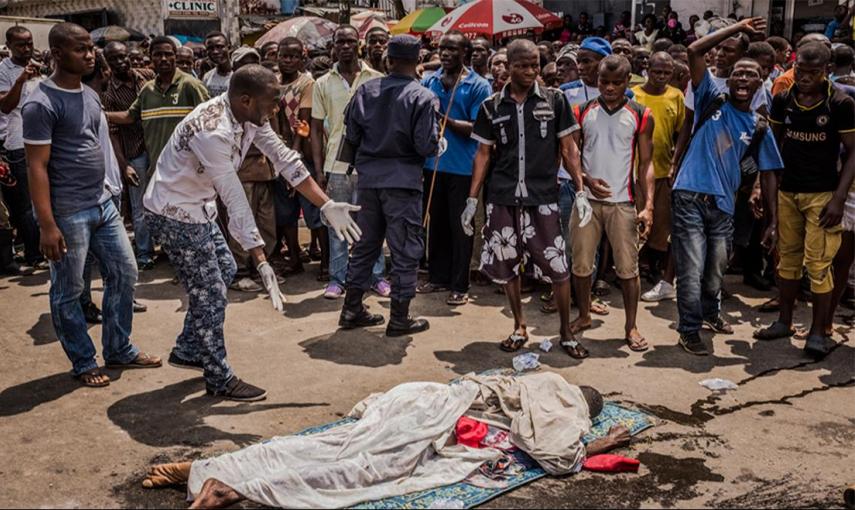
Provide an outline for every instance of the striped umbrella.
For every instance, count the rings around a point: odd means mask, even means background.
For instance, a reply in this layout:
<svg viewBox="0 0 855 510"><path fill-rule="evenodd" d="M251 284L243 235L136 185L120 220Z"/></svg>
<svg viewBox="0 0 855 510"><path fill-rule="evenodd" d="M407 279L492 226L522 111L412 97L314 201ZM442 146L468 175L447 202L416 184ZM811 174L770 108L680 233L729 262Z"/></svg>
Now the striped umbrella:
<svg viewBox="0 0 855 510"><path fill-rule="evenodd" d="M545 24L560 26L561 20L551 13L540 7L524 0L477 0L460 6L449 13L434 24L427 32L430 36L439 36L451 30L458 30L470 37L481 36L492 37L508 37L525 34L529 32L539 33L545 29Z"/></svg>
<svg viewBox="0 0 855 510"><path fill-rule="evenodd" d="M254 46L259 49L268 42L280 42L283 38L291 36L299 39L310 49L325 49L332 40L333 33L338 24L323 18L312 16L303 16L283 21L275 26L256 41Z"/></svg>
<svg viewBox="0 0 855 510"><path fill-rule="evenodd" d="M392 28L391 32L393 35L404 34L420 34L425 32L446 14L445 8L437 7L430 7L432 8L418 9L412 12L402 19Z"/></svg>

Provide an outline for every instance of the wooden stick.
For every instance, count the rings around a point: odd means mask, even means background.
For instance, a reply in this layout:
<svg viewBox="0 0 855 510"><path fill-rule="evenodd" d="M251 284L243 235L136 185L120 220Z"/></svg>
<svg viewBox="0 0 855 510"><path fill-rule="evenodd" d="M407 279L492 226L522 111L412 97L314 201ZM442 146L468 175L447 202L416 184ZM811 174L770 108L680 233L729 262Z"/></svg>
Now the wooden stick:
<svg viewBox="0 0 855 510"><path fill-rule="evenodd" d="M458 86L461 81L466 68L464 67L459 74L451 93L446 111L441 124L439 132L439 140L442 140L446 128L453 102ZM430 208L437 175L440 156L436 156L435 159L432 178L423 222L423 228L427 228L430 215Z"/></svg>

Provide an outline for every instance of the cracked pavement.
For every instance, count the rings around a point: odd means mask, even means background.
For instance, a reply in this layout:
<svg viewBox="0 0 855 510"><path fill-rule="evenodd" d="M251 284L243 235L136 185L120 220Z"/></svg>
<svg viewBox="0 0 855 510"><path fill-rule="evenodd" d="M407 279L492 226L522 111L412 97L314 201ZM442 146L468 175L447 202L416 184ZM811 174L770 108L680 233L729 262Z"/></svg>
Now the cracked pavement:
<svg viewBox="0 0 855 510"><path fill-rule="evenodd" d="M0 433L4 438L4 461L0 466L0 507L181 507L182 490L143 491L140 476L150 463L211 455L336 419L367 395L412 380L447 381L467 372L510 366L513 355L501 352L496 345L513 327L503 296L486 287L473 287L474 302L455 310L444 305L445 295L418 296L412 310L431 319L431 330L413 337L386 339L381 328L344 332L335 330L340 301L322 300L312 264L306 274L289 278L283 288L288 298L285 316L278 318L262 296L231 292L225 330L230 361L239 376L268 390L268 401L255 404L227 403L206 398L200 374L167 366L159 370L111 371L114 381L107 389L80 388L68 374L69 364L49 324L46 272L23 278L0 279L0 304L6 329L0 344L8 362L0 377ZM580 363L557 349L541 355L542 369L556 371L574 383L595 386L611 399L644 410L657 419L657 426L637 436L630 448L617 452L641 460L639 474L605 475L584 472L570 477L543 479L485 504L489 507L841 507L843 487L855 482L852 454L855 443L855 335L852 310L841 309L835 324L838 347L819 363L803 356L801 340L757 342L751 331L775 318L752 309L767 297L728 277L727 287L736 296L724 302L724 314L736 327L733 335L702 334L715 353L707 358L691 357L676 346L676 303L641 304L638 324L652 347L647 353L631 353L622 340L623 312L617 288L605 300L612 306L609 317L595 317L595 328L583 335L592 357ZM133 340L143 349L166 358L182 323L186 300L165 264L141 276L137 296L150 310L135 317ZM525 298L533 350L540 341L558 335L558 316L540 314L537 294ZM697 382L714 376L735 381L738 390L712 393ZM388 301L369 298L372 309L388 315ZM797 323L809 320L809 307L799 304ZM89 330L98 346L100 326ZM95 281L96 301L102 286Z"/></svg>

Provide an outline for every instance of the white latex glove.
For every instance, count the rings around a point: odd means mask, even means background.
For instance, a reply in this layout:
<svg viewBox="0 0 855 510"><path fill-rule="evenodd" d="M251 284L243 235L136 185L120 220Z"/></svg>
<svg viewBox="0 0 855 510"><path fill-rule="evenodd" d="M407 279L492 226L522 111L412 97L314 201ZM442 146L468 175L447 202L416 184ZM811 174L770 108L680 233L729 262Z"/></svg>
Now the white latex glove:
<svg viewBox="0 0 855 510"><path fill-rule="evenodd" d="M477 209L478 199L469 197L466 202L466 206L461 216L461 222L464 233L468 236L473 236L474 230L472 223Z"/></svg>
<svg viewBox="0 0 855 510"><path fill-rule="evenodd" d="M446 152L448 143L447 144L447 139L443 137L439 139L438 146L437 157L440 157Z"/></svg>
<svg viewBox="0 0 855 510"><path fill-rule="evenodd" d="M580 219L579 227L584 227L591 221L593 213L592 207L584 191L578 191L575 196L575 206Z"/></svg>
<svg viewBox="0 0 855 510"><path fill-rule="evenodd" d="M274 309L280 313L284 311L284 306L285 298L280 291L276 275L271 265L266 260L257 266L257 270L261 278L263 286L267 291L271 300Z"/></svg>
<svg viewBox="0 0 855 510"><path fill-rule="evenodd" d="M320 209L322 218L327 226L332 229L341 241L346 241L352 244L357 242L361 237L362 233L350 213L359 211L361 207L345 203L336 202L329 200Z"/></svg>

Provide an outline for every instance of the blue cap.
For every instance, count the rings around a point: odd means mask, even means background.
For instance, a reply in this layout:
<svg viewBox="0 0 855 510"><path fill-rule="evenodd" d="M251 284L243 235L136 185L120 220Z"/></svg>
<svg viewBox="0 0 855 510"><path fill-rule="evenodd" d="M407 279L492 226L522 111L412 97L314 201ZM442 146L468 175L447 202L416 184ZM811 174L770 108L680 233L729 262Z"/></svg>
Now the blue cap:
<svg viewBox="0 0 855 510"><path fill-rule="evenodd" d="M610 43L606 40L600 37L589 37L584 39L579 49L582 50L587 50L598 54L604 57L612 54L612 48Z"/></svg>
<svg viewBox="0 0 855 510"><path fill-rule="evenodd" d="M421 43L419 39L411 35L404 34L393 36L390 40L387 47L387 54L389 58L413 61L418 60L421 47Z"/></svg>

